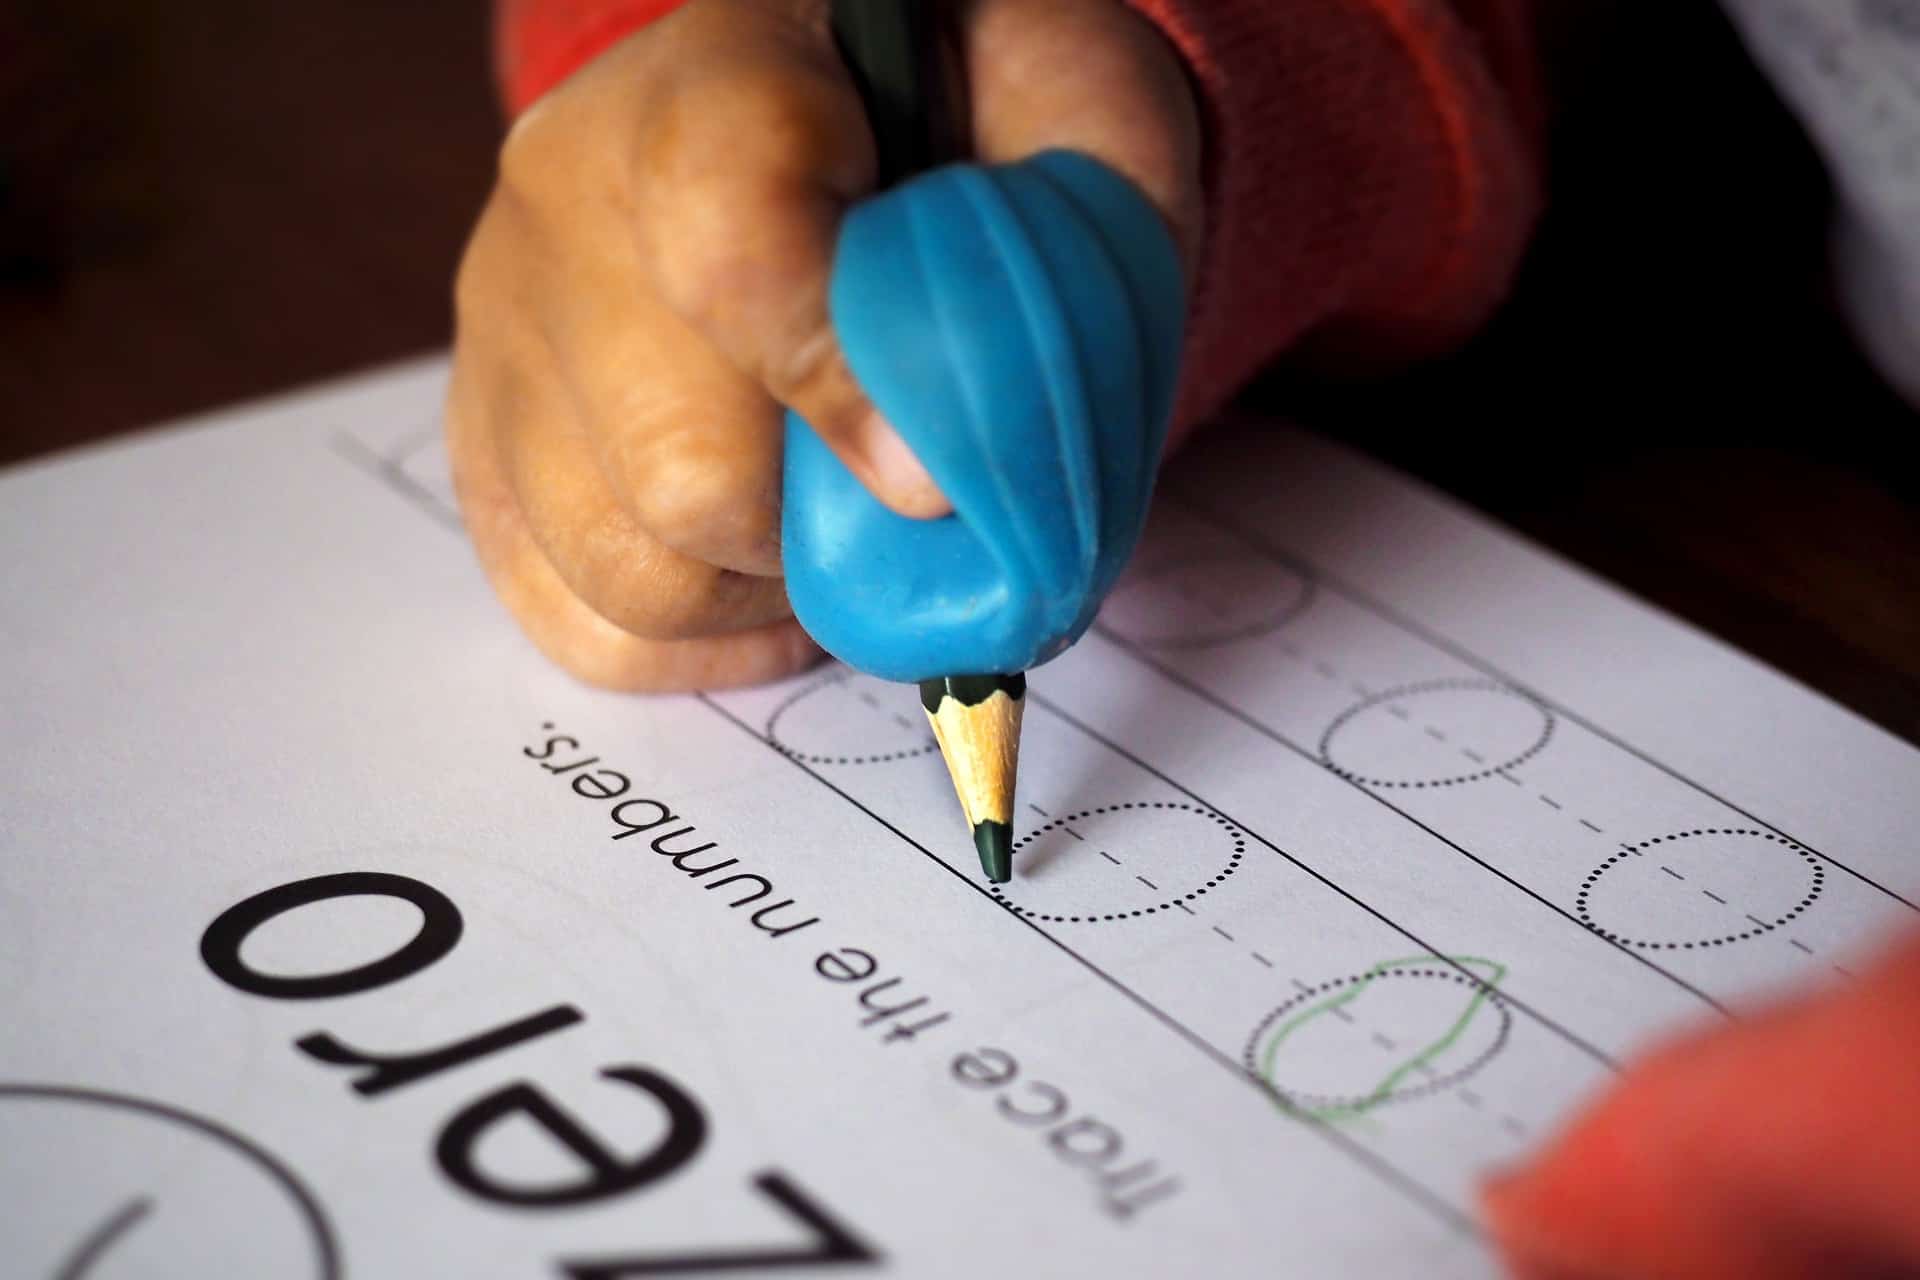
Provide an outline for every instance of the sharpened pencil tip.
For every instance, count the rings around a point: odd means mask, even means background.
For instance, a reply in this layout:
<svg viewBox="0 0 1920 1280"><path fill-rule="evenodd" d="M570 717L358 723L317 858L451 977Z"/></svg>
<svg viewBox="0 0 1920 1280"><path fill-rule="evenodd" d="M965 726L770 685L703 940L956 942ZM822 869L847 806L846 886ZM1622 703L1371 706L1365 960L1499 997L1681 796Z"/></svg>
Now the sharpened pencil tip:
<svg viewBox="0 0 1920 1280"><path fill-rule="evenodd" d="M1012 843L1010 826L1005 823L989 820L976 824L973 829L973 836L983 870L990 881L997 884L1011 880L1011 865Z"/></svg>

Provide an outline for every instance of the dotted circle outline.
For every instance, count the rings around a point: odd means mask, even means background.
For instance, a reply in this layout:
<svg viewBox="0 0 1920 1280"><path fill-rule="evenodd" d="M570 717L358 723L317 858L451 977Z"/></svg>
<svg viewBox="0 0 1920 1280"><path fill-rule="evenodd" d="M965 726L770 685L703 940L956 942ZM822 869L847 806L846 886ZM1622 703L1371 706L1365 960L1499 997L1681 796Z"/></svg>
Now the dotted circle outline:
<svg viewBox="0 0 1920 1280"><path fill-rule="evenodd" d="M1095 618L1094 629L1118 641L1154 649L1197 650L1265 636L1294 621L1314 603L1320 589L1312 574L1291 565L1280 565L1254 552L1221 551L1175 560L1164 566L1141 574L1135 584L1154 582L1187 569L1210 564L1252 562L1284 569L1298 580L1301 588L1297 596L1272 615L1231 629L1198 635L1161 638L1133 635L1108 623L1100 615Z"/></svg>
<svg viewBox="0 0 1920 1280"><path fill-rule="evenodd" d="M1643 840L1607 858L1585 878L1575 900L1577 917L1584 925L1609 940L1628 946L1647 949L1693 949L1749 940L1780 927L1802 914L1823 893L1825 874L1817 856L1798 843L1770 832L1752 828L1699 828ZM1799 854L1813 869L1812 887L1799 904L1770 923L1722 937L1682 942L1666 942L1628 938L1600 927L1590 915L1589 902L1592 889L1608 870L1654 845L1708 835L1722 835L1755 837L1783 845Z"/></svg>
<svg viewBox="0 0 1920 1280"><path fill-rule="evenodd" d="M1016 840L1013 847L1015 851L1053 829L1091 816L1136 809L1167 809L1188 811L1213 821L1224 829L1233 843L1233 851L1226 865L1200 887L1157 904L1138 909L1111 913L1067 916L1043 913L1017 904L1007 897L1000 885L988 884L989 892L1005 907L1018 915L1041 922L1082 924L1127 920L1174 909L1178 903L1197 899L1222 883L1237 870L1245 851L1245 836L1222 816L1209 809L1181 802L1123 802L1087 809L1052 820Z"/></svg>
<svg viewBox="0 0 1920 1280"><path fill-rule="evenodd" d="M1483 981L1446 968L1388 969L1372 975L1373 981L1391 977L1444 978L1485 992L1489 1003L1501 1016L1492 1044L1479 1055L1456 1070L1371 1100L1359 1095L1326 1095L1287 1089L1259 1074L1255 1053L1263 1036L1280 1017L1317 996L1368 979L1364 974L1336 978L1313 987L1272 1010L1256 1026L1248 1040L1242 1059L1247 1071L1258 1082L1289 1102L1316 1107L1351 1107L1368 1108L1393 1102L1414 1101L1465 1082L1506 1046L1513 1023L1512 1011L1498 991Z"/></svg>
<svg viewBox="0 0 1920 1280"><path fill-rule="evenodd" d="M1549 708L1536 699L1506 684L1489 679L1445 678L1404 685L1370 695L1341 712L1322 733L1317 749L1321 763L1337 774L1361 785L1373 787L1418 789L1459 785L1480 781L1531 760L1550 744L1558 721ZM1434 779L1412 779L1398 780L1373 778L1339 765L1332 757L1331 746L1334 735L1350 721L1375 706L1397 698L1448 689L1463 689L1497 693L1517 699L1539 712L1544 720L1539 739L1517 755L1497 765L1461 775Z"/></svg>
<svg viewBox="0 0 1920 1280"><path fill-rule="evenodd" d="M777 706L769 716L763 733L770 745L791 758L804 763L831 765L853 765L887 763L929 754L938 751L938 742L930 741L917 748L868 755L836 756L801 751L782 741L777 735L776 726L782 716L797 703L832 686L846 683L855 674L847 669L830 674L800 689Z"/></svg>

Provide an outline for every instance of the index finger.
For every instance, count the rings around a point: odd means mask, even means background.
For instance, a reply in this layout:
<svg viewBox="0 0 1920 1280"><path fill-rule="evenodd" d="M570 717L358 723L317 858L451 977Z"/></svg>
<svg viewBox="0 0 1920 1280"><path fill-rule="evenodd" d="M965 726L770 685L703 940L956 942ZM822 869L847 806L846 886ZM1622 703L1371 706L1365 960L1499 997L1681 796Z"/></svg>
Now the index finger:
<svg viewBox="0 0 1920 1280"><path fill-rule="evenodd" d="M832 327L827 299L839 222L849 204L873 187L874 151L863 108L833 49L821 5L764 5L742 0L712 0L683 12L694 28L686 66L668 87L640 158L641 255L668 306L774 398L800 413L855 476L881 501L906 516L943 515L948 504L911 451L874 408L853 377Z"/></svg>

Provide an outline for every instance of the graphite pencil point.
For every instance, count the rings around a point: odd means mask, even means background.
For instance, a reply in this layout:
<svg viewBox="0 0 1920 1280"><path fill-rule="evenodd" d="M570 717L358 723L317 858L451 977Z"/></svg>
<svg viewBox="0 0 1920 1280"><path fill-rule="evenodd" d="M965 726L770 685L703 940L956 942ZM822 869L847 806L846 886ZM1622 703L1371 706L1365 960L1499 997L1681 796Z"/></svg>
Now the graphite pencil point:
<svg viewBox="0 0 1920 1280"><path fill-rule="evenodd" d="M973 829L973 839L980 858L982 868L989 881L998 884L1011 880L1011 855L1012 837L1010 827L1005 823L989 820L976 824Z"/></svg>

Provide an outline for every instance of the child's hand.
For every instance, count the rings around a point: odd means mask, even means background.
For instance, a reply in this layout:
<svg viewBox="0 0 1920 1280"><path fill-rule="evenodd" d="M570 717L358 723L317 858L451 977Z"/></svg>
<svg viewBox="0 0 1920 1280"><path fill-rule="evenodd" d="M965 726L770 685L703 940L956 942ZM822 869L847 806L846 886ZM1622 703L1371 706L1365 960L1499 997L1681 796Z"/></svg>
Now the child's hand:
<svg viewBox="0 0 1920 1280"><path fill-rule="evenodd" d="M837 221L874 184L871 132L827 31L825 0L697 0L614 47L527 111L505 141L497 184L460 269L455 371L448 412L450 449L465 519L494 588L545 653L587 681L627 690L686 689L766 680L803 667L817 654L788 612L779 565L781 407L796 408L880 501L909 516L941 515L946 500L850 377L831 328L825 302ZM1157 32L1116 0L980 0L966 12L965 48L975 150L983 162L1011 161L1054 146L1083 150L1128 176L1163 210L1190 262L1199 225L1198 124L1182 68Z"/></svg>

